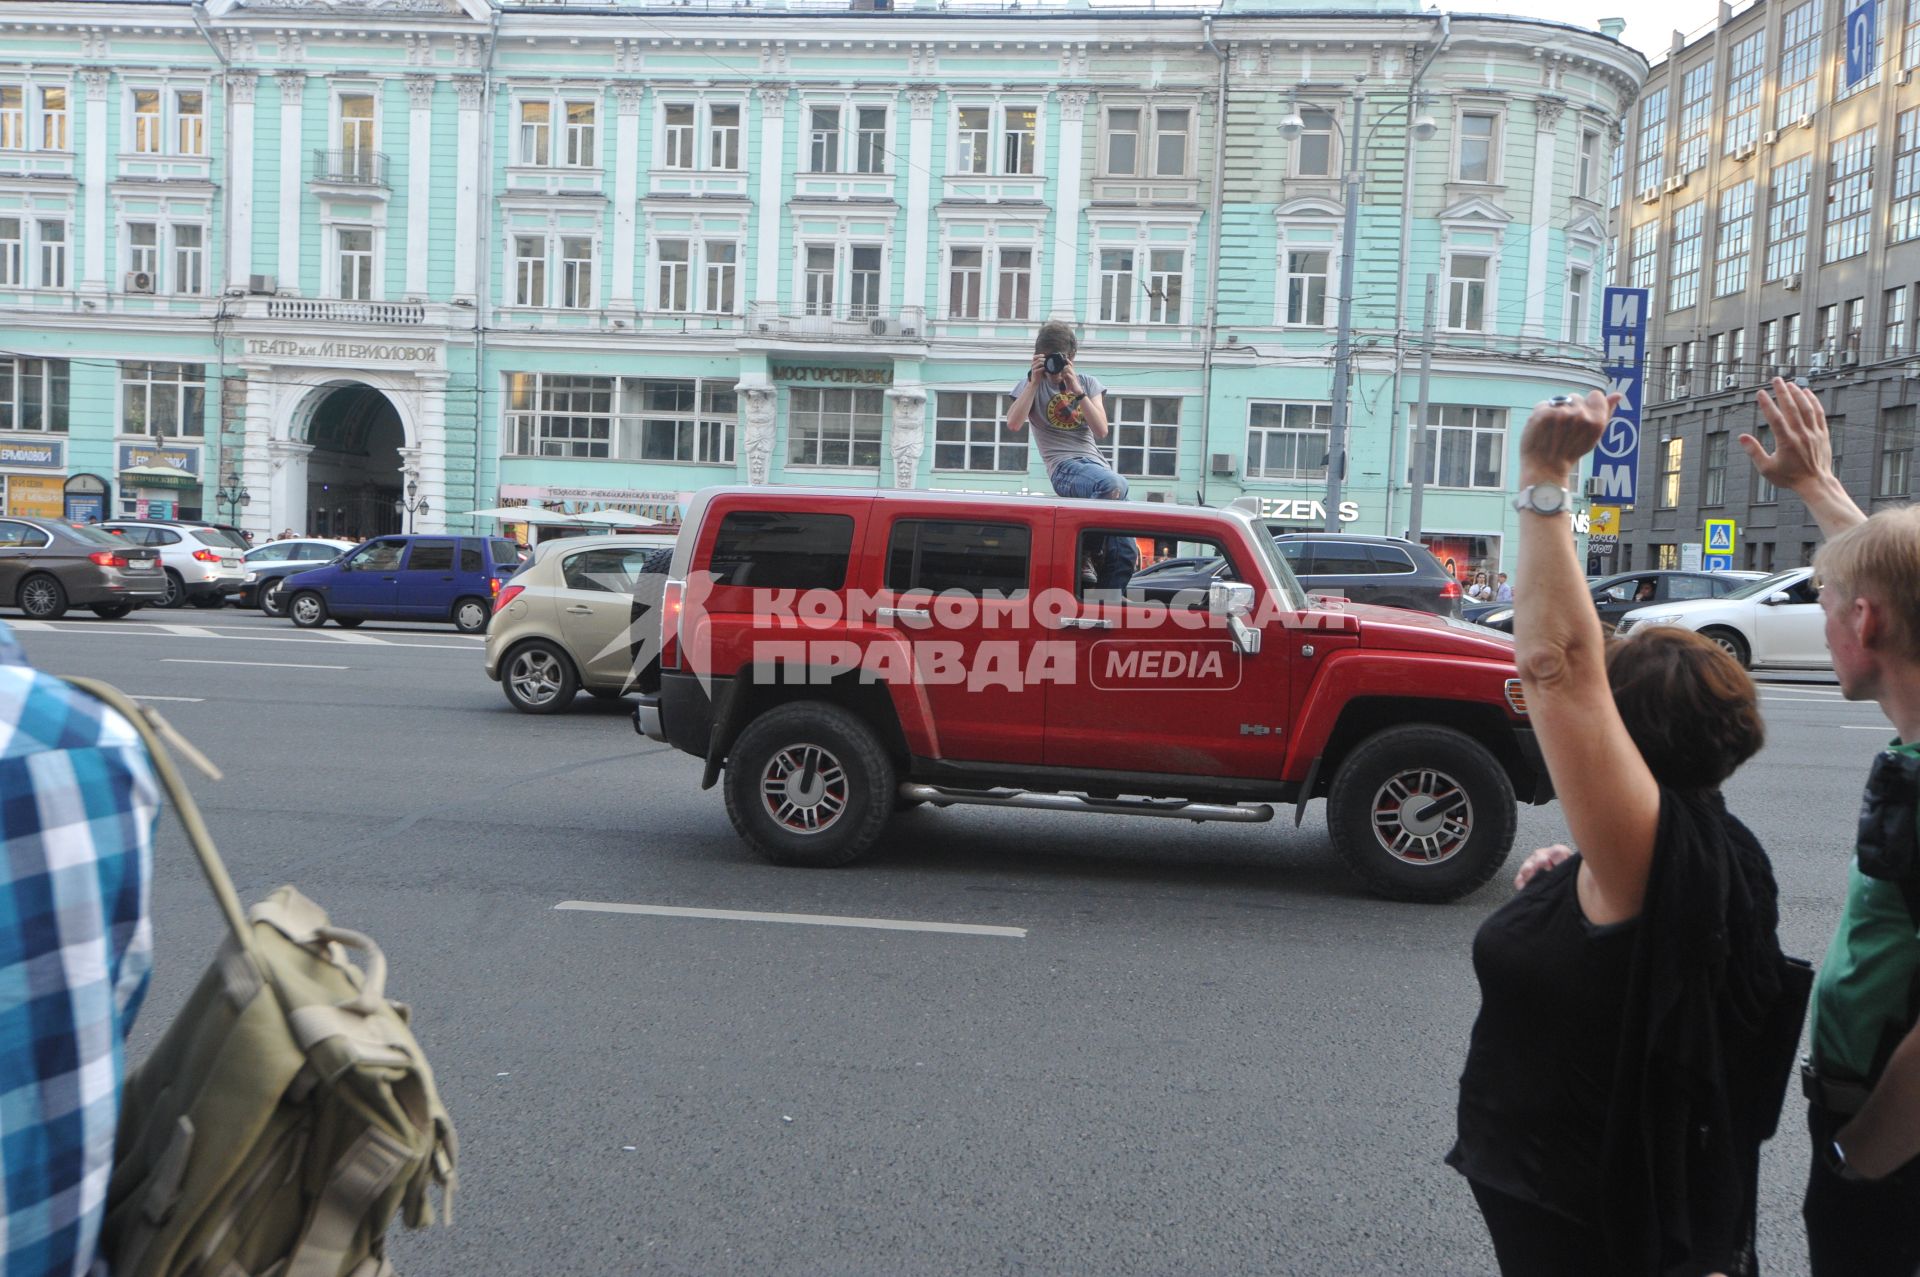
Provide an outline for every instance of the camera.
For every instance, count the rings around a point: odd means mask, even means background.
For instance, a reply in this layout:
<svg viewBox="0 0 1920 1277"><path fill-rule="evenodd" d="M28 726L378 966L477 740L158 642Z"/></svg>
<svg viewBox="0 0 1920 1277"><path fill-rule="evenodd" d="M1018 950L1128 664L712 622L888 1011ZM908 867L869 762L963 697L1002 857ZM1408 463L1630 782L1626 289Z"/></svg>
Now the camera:
<svg viewBox="0 0 1920 1277"><path fill-rule="evenodd" d="M1066 356L1057 352L1046 354L1044 365L1045 371L1050 375L1059 375L1064 369L1067 362Z"/></svg>

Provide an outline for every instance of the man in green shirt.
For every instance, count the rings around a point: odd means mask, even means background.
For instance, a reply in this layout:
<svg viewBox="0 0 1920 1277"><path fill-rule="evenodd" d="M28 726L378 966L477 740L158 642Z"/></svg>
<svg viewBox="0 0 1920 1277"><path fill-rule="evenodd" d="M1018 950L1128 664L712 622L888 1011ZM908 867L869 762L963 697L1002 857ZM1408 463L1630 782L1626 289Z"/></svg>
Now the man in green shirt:
<svg viewBox="0 0 1920 1277"><path fill-rule="evenodd" d="M1857 855L1850 871L1846 907L1819 974L1813 998L1809 1124L1814 1148L1804 1213L1814 1277L1912 1277L1920 1268L1920 937L1920 885L1866 875ZM1739 440L1764 478L1801 496L1827 538L1816 559L1826 638L1844 696L1878 703L1899 732L1890 754L1920 756L1920 506L1865 515L1834 476L1830 438L1819 400L1808 390L1776 378L1772 394L1759 393L1760 409L1774 430L1773 452L1749 434ZM1903 809L1893 823L1897 839L1920 837L1920 816Z"/></svg>

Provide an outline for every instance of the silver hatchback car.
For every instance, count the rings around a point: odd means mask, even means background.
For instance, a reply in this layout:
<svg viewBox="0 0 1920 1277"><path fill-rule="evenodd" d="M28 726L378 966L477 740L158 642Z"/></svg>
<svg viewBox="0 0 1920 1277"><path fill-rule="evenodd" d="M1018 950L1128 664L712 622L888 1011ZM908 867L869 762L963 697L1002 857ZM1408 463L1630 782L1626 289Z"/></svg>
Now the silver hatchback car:
<svg viewBox="0 0 1920 1277"><path fill-rule="evenodd" d="M509 703L526 714L552 714L569 710L581 689L601 699L616 699L633 689L640 631L634 625L659 599L675 538L658 533L571 537L539 544L533 559L501 587L485 639L486 675L500 683Z"/></svg>

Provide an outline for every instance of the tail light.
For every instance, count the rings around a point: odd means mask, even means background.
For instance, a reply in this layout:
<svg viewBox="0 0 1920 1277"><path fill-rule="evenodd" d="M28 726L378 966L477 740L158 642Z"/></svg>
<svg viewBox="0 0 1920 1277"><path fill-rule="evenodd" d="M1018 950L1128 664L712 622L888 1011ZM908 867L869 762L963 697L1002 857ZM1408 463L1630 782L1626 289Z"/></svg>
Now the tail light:
<svg viewBox="0 0 1920 1277"><path fill-rule="evenodd" d="M192 557L195 561L214 563L220 562L220 556L216 551L205 549L197 549L192 552Z"/></svg>
<svg viewBox="0 0 1920 1277"><path fill-rule="evenodd" d="M661 605L661 630L660 665L663 670L678 670L680 666L680 636L679 629L683 602L684 582L669 580L664 587Z"/></svg>
<svg viewBox="0 0 1920 1277"><path fill-rule="evenodd" d="M490 577L488 581L490 593L497 601L501 591L502 584L500 579L496 577Z"/></svg>
<svg viewBox="0 0 1920 1277"><path fill-rule="evenodd" d="M91 553L88 557L93 564L103 567L120 568L126 568L130 566L130 561L126 556L114 551L99 551Z"/></svg>
<svg viewBox="0 0 1920 1277"><path fill-rule="evenodd" d="M518 585L509 585L504 590L499 590L494 601L494 612L497 614L502 611L516 598L524 591L525 587ZM497 579L493 584L498 589Z"/></svg>
<svg viewBox="0 0 1920 1277"><path fill-rule="evenodd" d="M1439 592L1439 598L1446 600L1454 600L1462 597L1462 590L1457 581L1450 579L1444 583Z"/></svg>

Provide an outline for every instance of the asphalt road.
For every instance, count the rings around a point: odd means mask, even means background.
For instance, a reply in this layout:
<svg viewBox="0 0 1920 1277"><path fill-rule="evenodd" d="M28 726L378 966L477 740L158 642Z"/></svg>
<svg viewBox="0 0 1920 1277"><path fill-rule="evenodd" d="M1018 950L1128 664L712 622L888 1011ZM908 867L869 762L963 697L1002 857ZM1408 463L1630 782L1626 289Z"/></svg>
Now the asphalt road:
<svg viewBox="0 0 1920 1277"><path fill-rule="evenodd" d="M575 714L537 719L514 713L480 669L480 642L439 626L310 631L229 609L15 626L33 661L52 672L101 675L152 701L227 772L195 787L244 898L291 882L388 949L391 994L409 1002L462 1140L457 1227L395 1238L397 1266L411 1277L571 1273L774 1274L1458 1274L1491 1272L1491 1256L1464 1183L1446 1167L1457 1075L1477 1000L1468 947L1526 849L1564 837L1557 808L1525 809L1510 873L1463 903L1428 908L1364 896L1331 856L1316 803L1304 825L1235 826L957 808L902 816L877 855L846 871L781 870L759 861L730 832L717 791L698 791L699 763L634 735L624 708L582 698ZM1858 793L1872 752L1892 734L1883 717L1817 679L1768 679L1769 747L1728 786L1731 806L1759 832L1776 861L1788 951L1819 957L1838 914ZM143 1053L189 990L220 937L218 917L177 830L164 825L156 873L157 973L134 1042ZM1806 1271L1797 1199L1807 1144L1793 1100L1764 1166L1761 1260L1772 1275ZM567 900L1024 928L1024 936L865 929L558 909Z"/></svg>

